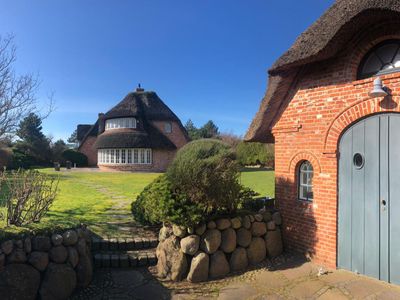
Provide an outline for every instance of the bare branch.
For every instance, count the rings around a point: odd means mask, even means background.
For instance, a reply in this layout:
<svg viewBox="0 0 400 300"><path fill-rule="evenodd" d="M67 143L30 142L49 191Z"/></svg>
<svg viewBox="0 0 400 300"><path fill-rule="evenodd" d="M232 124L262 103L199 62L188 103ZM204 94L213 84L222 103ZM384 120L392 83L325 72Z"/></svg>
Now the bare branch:
<svg viewBox="0 0 400 300"><path fill-rule="evenodd" d="M4 37L0 36L0 140L6 135L9 135L14 133L20 121L30 113L34 112L42 118L47 118L54 109L54 102L53 95L49 95L50 102L48 108L44 114L42 113L43 109L38 109L37 106L36 92L39 85L38 77L31 74L17 75L15 73L13 65L16 59L16 48L14 42L14 37L9 35Z"/></svg>

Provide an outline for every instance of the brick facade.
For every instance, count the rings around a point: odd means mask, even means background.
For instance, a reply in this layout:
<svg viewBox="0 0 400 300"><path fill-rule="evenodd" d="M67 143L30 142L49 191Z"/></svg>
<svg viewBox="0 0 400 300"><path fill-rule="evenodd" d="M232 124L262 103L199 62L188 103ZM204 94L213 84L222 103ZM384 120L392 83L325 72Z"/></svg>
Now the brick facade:
<svg viewBox="0 0 400 300"><path fill-rule="evenodd" d="M400 28L398 22L371 26L371 30L364 30L354 37L335 57L325 61L307 65L301 68L293 85L282 102L278 117L272 129L275 140L276 199L283 215L286 245L309 253L318 262L332 268L336 268L337 242L337 230L338 146L341 135L345 129L361 118L377 113L392 112L400 112L400 73L381 76L385 86L390 90L391 97L371 99L368 94L372 87L375 77L357 81L357 69L363 57L376 44L387 39L400 38ZM305 160L311 161L314 171L313 183L314 199L312 203L298 200L297 183L298 165Z"/></svg>
<svg viewBox="0 0 400 300"><path fill-rule="evenodd" d="M81 146L80 145L79 152L80 152L84 154L88 157L88 165L92 167L95 166L97 166L97 152L95 148L94 149L94 144L96 141L96 137L92 136L88 137L87 138Z"/></svg>

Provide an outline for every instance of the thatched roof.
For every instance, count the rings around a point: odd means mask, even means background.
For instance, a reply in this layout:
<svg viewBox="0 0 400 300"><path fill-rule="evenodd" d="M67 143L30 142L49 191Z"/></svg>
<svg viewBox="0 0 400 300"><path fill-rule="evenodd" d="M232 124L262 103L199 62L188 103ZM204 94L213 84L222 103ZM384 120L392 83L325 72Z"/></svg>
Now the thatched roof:
<svg viewBox="0 0 400 300"><path fill-rule="evenodd" d="M303 65L327 59L335 56L357 32L372 24L392 19L399 18L400 8L400 0L339 0L330 8L313 24L304 32L300 35L291 48L282 55L273 65L269 71L269 79L268 88L257 113L245 137L246 141L272 142L273 138L270 131L279 109L279 104L283 99L292 83L299 68Z"/></svg>
<svg viewBox="0 0 400 300"><path fill-rule="evenodd" d="M137 91L128 94L123 100L105 114L105 119L129 116L142 117L148 120L156 120L175 121L179 121L178 117L172 112L169 108L158 96L155 92L151 91Z"/></svg>
<svg viewBox="0 0 400 300"><path fill-rule="evenodd" d="M106 132L98 136L96 141L94 147L98 149L115 148L147 148L158 149L173 150L177 147L163 134L156 128L150 124L146 122L144 126L146 130L140 130L140 131L129 129L114 130Z"/></svg>
<svg viewBox="0 0 400 300"><path fill-rule="evenodd" d="M92 127L94 125L88 124L79 124L77 127L77 140L80 141L82 140Z"/></svg>

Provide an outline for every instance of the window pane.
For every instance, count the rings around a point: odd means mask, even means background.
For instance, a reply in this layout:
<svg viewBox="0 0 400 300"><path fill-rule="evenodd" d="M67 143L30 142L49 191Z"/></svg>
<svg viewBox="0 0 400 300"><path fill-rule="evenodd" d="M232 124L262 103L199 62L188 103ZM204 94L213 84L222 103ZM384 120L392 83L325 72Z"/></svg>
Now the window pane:
<svg viewBox="0 0 400 300"><path fill-rule="evenodd" d="M145 156L144 149L140 149L140 162L141 164L145 163Z"/></svg>
<svg viewBox="0 0 400 300"><path fill-rule="evenodd" d="M381 62L373 52L366 61L362 70L362 73L365 74L374 74L378 72L382 68L382 64Z"/></svg>
<svg viewBox="0 0 400 300"><path fill-rule="evenodd" d="M383 62L385 64L391 63L396 52L398 47L396 44L388 44L381 47L376 50L376 53Z"/></svg>
<svg viewBox="0 0 400 300"><path fill-rule="evenodd" d="M134 149L133 152L134 150L134 158L133 163L136 164L138 163L138 149Z"/></svg>
<svg viewBox="0 0 400 300"><path fill-rule="evenodd" d="M132 162L132 150L130 149L126 150L128 151L127 154L127 160L128 164L131 164Z"/></svg>
<svg viewBox="0 0 400 300"><path fill-rule="evenodd" d="M126 151L127 150L123 149L121 151L121 163L124 164L126 163Z"/></svg>

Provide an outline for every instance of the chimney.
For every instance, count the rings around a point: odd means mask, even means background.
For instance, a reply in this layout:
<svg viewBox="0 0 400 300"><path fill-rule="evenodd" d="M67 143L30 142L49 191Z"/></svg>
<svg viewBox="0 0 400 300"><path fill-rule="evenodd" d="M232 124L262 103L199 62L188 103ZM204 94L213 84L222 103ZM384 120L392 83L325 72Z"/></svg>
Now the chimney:
<svg viewBox="0 0 400 300"><path fill-rule="evenodd" d="M104 132L105 128L105 117L104 113L99 113L98 116L98 125L99 129L98 127L99 134L103 132Z"/></svg>
<svg viewBox="0 0 400 300"><path fill-rule="evenodd" d="M136 92L144 92L144 89L142 88L140 83L139 82L137 89L136 87Z"/></svg>

